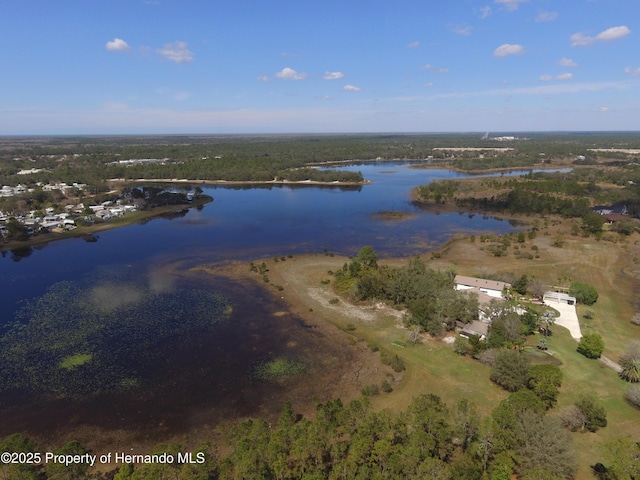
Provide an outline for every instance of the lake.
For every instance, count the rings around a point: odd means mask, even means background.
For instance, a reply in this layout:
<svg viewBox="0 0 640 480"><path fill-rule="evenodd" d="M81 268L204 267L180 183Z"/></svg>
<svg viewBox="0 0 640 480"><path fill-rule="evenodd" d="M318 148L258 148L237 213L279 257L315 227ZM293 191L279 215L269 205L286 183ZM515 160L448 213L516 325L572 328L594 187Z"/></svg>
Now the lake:
<svg viewBox="0 0 640 480"><path fill-rule="evenodd" d="M381 257L412 256L426 252L458 233L494 232L503 234L516 228L507 221L476 215L431 212L414 207L408 198L411 188L438 179L463 177L467 175L446 170L410 169L408 161L351 165L339 168L359 170L372 183L358 187L280 186L202 187L215 201L171 219L161 218L100 233L97 243L72 238L20 252L7 252L0 260L2 284L0 324L5 330L17 319L30 326L10 339L27 353L5 364L27 362L5 372L4 382L16 384L0 393L0 436L19 430L42 436L55 431L86 438L95 437L94 427L102 432L127 427L159 439L191 431L195 418L213 427L219 420L260 413L269 405L280 405L292 395L307 400L330 391L320 386L337 385L354 362L352 350L343 338L328 338L272 301L271 293L257 286L214 275L183 274L191 267L249 261L266 257L328 252L354 256L362 245L371 245ZM304 363L309 381L284 385L255 379L256 366L280 357ZM389 222L375 215L382 211L409 212L409 217ZM204 327L199 319L215 309L219 322ZM216 298L206 296L211 292L225 297L231 307L227 314ZM26 380L20 379L22 371L32 372Z"/></svg>
<svg viewBox="0 0 640 480"><path fill-rule="evenodd" d="M453 234L486 231L505 233L515 229L509 222L491 217L453 213L435 213L418 209L409 203L410 188L439 179L462 178L468 175L447 170L411 169L408 162L384 162L345 166L339 168L359 171L372 183L361 187L284 186L238 187L215 186L202 189L215 200L200 211L192 209L183 217L170 220L158 218L141 225L133 225L99 233L98 242L90 243L78 238L55 242L23 252L20 256L6 251L0 261L0 269L3 286L0 301L0 325L11 322L22 301L42 294L49 285L64 280L72 280L100 268L122 266L134 271L180 257L186 260L213 262L235 260L250 260L267 256L321 252L325 249L340 255L353 255L365 244L371 245L381 257L416 255L449 239ZM384 221L374 216L380 211L396 211L412 213L412 217L399 221Z"/></svg>

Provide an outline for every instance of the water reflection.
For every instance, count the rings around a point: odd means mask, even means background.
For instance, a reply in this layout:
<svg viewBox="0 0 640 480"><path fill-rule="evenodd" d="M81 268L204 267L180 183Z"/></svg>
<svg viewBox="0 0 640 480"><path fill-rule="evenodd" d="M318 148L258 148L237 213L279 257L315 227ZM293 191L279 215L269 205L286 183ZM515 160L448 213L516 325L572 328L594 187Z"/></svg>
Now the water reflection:
<svg viewBox="0 0 640 480"><path fill-rule="evenodd" d="M142 268L151 264L162 264L167 258L194 255L209 262L244 261L266 256L321 252L326 249L337 254L354 255L363 244L371 245L382 256L414 256L447 240L455 233L509 232L518 226L489 216L469 215L448 212L436 213L420 209L411 204L409 196L411 188L439 179L462 178L469 175L448 170L413 169L410 162L379 163L339 167L346 170L359 170L371 184L362 186L272 185L228 185L202 186L205 193L214 197L214 201L200 209L192 209L143 223L101 232L97 243L98 236L53 242L40 249L14 249L0 264L0 273L4 279L3 293L0 297L0 324L11 320L20 301L43 293L48 286L63 280L74 280L99 265L127 264ZM378 216L379 212L402 212L406 214L402 221L389 221Z"/></svg>

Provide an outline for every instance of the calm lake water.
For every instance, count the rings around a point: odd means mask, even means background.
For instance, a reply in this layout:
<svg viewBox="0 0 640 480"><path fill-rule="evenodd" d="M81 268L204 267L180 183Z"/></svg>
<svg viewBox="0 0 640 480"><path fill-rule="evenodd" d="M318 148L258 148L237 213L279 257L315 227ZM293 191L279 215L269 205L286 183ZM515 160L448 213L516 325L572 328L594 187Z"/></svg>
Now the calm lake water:
<svg viewBox="0 0 640 480"><path fill-rule="evenodd" d="M332 394L325 387L338 385L358 360L344 338L329 338L292 313L266 290L254 283L187 271L189 266L327 251L342 255L355 255L362 245L371 245L382 257L411 256L429 251L455 234L489 231L503 233L516 229L508 222L484 216L452 213L437 214L414 207L408 198L412 187L438 179L465 177L452 171L411 169L406 162L351 165L342 168L359 171L373 183L357 188L304 186L242 187L205 187L205 192L214 197L214 202L173 219L161 218L100 233L97 243L72 238L21 252L7 252L0 260L0 334L12 324L25 304L32 303L30 325L42 327L15 350L29 352L10 361L18 372L32 372L31 377L10 374L6 382L34 377L26 391L18 386L0 393L0 437L19 431L46 438L78 438L99 449L94 442L124 428L131 435L123 438L123 448L141 436L157 442L178 435L193 434L195 428L249 415L276 414L285 400L305 404ZM156 316L169 319L154 324L155 314L143 320L144 312L128 317L117 305L140 301L158 292L184 291L191 288L222 294L233 308L228 319L194 332L188 326L190 320L210 317L178 299L168 317L164 308ZM92 395L81 394L61 397L44 384L66 385L77 376L82 382L104 372L135 387L98 390ZM285 385L255 378L256 365L279 358L302 362L310 370ZM60 361L74 354L90 354L88 365L66 371ZM413 214L402 221L385 221L375 215L388 210ZM167 337L157 336L173 321L181 333ZM103 309L116 311L118 316L92 317ZM156 338L149 349L140 348L139 341ZM142 362L119 362L119 358L140 358ZM85 428L97 428L106 435L99 436ZM76 313L88 306L87 315ZM116 318L118 329L110 328ZM86 320L88 326L75 327Z"/></svg>
<svg viewBox="0 0 640 480"><path fill-rule="evenodd" d="M410 188L439 179L467 177L467 175L447 170L411 169L406 161L351 165L339 168L361 172L371 184L356 188L302 186L240 187L204 187L205 192L215 198L201 210L192 209L183 217L171 219L158 218L141 225L133 225L100 233L98 242L89 243L81 239L71 239L52 243L18 254L6 252L0 260L0 276L2 283L0 298L0 326L13 321L16 311L24 300L41 295L50 285L63 280L75 280L103 268L126 268L132 275L168 261L214 262L236 260L250 260L267 256L322 252L324 248L339 255L354 255L362 245L370 245L383 257L416 255L450 238L453 234L486 231L505 233L515 229L509 222L490 217L453 213L437 214L414 207L409 200ZM376 212L399 211L414 214L409 218L398 221L386 221L376 217Z"/></svg>

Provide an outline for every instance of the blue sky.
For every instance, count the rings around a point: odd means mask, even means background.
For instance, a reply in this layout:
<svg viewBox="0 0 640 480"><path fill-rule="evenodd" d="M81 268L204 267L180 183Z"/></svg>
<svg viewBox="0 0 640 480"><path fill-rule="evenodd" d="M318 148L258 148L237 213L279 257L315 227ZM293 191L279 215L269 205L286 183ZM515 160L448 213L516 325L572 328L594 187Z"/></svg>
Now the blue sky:
<svg viewBox="0 0 640 480"><path fill-rule="evenodd" d="M1 0L0 19L0 134L274 133L303 132L420 132L602 130L640 130L640 3L636 0L329 0L320 2L296 0L13 0Z"/></svg>

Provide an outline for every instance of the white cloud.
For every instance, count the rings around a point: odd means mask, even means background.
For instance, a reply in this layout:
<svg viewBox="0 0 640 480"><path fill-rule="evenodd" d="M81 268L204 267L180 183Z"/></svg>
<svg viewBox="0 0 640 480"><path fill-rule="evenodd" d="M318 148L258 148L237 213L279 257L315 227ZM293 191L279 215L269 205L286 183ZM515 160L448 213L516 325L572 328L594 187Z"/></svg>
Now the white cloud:
<svg viewBox="0 0 640 480"><path fill-rule="evenodd" d="M595 43L595 39L592 37L585 36L584 34L580 33L575 33L570 37L571 43L572 41L572 46L587 46L591 45Z"/></svg>
<svg viewBox="0 0 640 480"><path fill-rule="evenodd" d="M409 48L417 48L420 44L420 42L419 41L415 41L410 43L406 46Z"/></svg>
<svg viewBox="0 0 640 480"><path fill-rule="evenodd" d="M640 75L640 67L634 69L630 67L626 67L625 69L625 73L631 75L635 77L639 77Z"/></svg>
<svg viewBox="0 0 640 480"><path fill-rule="evenodd" d="M176 63L190 63L193 59L193 54L187 47L187 43L183 41L177 41L172 43L164 45L164 48L158 50L158 53L167 59Z"/></svg>
<svg viewBox="0 0 640 480"><path fill-rule="evenodd" d="M343 88L344 91L355 92L357 92L361 91L361 88L351 85L345 85Z"/></svg>
<svg viewBox="0 0 640 480"><path fill-rule="evenodd" d="M566 67L576 67L579 65L574 61L566 57L562 57L557 63L561 66Z"/></svg>
<svg viewBox="0 0 640 480"><path fill-rule="evenodd" d="M625 26L615 26L617 27L612 27L600 33L594 37L588 36L580 32L573 34L570 38L572 42L572 46L589 46L599 42L608 42L620 39L630 34L631 30Z"/></svg>
<svg viewBox="0 0 640 480"><path fill-rule="evenodd" d="M549 81L553 79L553 77L552 76L548 74L544 74L539 77L540 81Z"/></svg>
<svg viewBox="0 0 640 480"><path fill-rule="evenodd" d="M424 84L424 87L428 88L432 88L434 85L434 83L433 82L429 82Z"/></svg>
<svg viewBox="0 0 640 480"><path fill-rule="evenodd" d="M284 67L279 73L278 71L275 75L276 77L285 80L302 80L307 77L307 73L301 73L297 72L293 69L288 67Z"/></svg>
<svg viewBox="0 0 640 480"><path fill-rule="evenodd" d="M497 48L494 52L494 56L499 57L503 57L511 55L518 55L524 53L524 46L517 44L503 44Z"/></svg>
<svg viewBox="0 0 640 480"><path fill-rule="evenodd" d="M257 79L258 81L265 82L269 82L270 80L268 76L258 76Z"/></svg>
<svg viewBox="0 0 640 480"><path fill-rule="evenodd" d="M492 15L492 10L490 6L487 6L480 8L480 18L483 19L487 18Z"/></svg>
<svg viewBox="0 0 640 480"><path fill-rule="evenodd" d="M495 3L503 5L510 11L514 11L518 9L520 4L528 2L528 0L495 0Z"/></svg>
<svg viewBox="0 0 640 480"><path fill-rule="evenodd" d="M119 38L115 38L111 41L108 41L105 46L106 49L110 51L126 51L130 50L130 47L125 40Z"/></svg>
<svg viewBox="0 0 640 480"><path fill-rule="evenodd" d="M427 64L422 67L422 69L428 70L434 73L440 73L438 74L448 73L450 69L446 68L442 68L436 67L430 64Z"/></svg>
<svg viewBox="0 0 640 480"><path fill-rule="evenodd" d="M345 75L341 72L325 72L324 76L323 77L324 80L335 80L343 78Z"/></svg>
<svg viewBox="0 0 640 480"><path fill-rule="evenodd" d="M628 35L632 32L628 27L624 26L615 26L617 27L612 27L602 32L596 36L596 40L606 42L611 41L615 41Z"/></svg>
<svg viewBox="0 0 640 480"><path fill-rule="evenodd" d="M451 29L452 32L460 35L467 36L471 35L472 29L472 27L468 26L457 25Z"/></svg>
<svg viewBox="0 0 640 480"><path fill-rule="evenodd" d="M535 21L539 23L542 22L547 22L554 21L558 18L558 14L557 12L553 12L541 11L536 18Z"/></svg>
<svg viewBox="0 0 640 480"><path fill-rule="evenodd" d="M609 107L607 106L603 106L599 108L600 113L601 112L605 112L609 111Z"/></svg>
<svg viewBox="0 0 640 480"><path fill-rule="evenodd" d="M565 80L569 80L573 78L573 74L571 73L565 73L557 76L556 79L559 80L563 81Z"/></svg>

